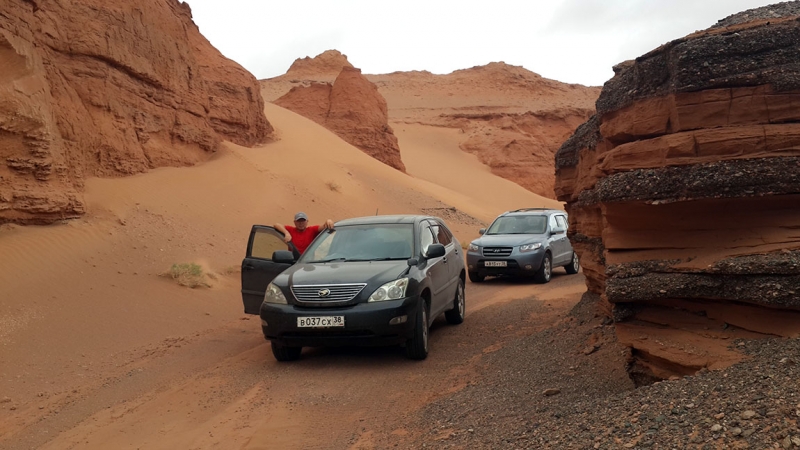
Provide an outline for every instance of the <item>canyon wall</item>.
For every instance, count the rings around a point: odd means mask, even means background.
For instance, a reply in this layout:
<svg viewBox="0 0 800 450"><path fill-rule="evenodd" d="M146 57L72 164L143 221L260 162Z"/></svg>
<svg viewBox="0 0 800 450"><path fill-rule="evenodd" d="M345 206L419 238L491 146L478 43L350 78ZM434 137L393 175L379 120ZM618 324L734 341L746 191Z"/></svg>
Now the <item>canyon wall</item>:
<svg viewBox="0 0 800 450"><path fill-rule="evenodd" d="M614 319L619 340L630 347L629 373L639 384L727 365L741 358L729 345L738 337L800 336L800 62L800 6L790 3L749 11L722 21L716 26L671 42L615 68L615 76L605 84L596 104L597 113L565 142L556 155L556 193L570 214L570 236L581 258L589 290L602 296L604 310Z"/></svg>
<svg viewBox="0 0 800 450"><path fill-rule="evenodd" d="M265 141L273 130L264 116L257 80L240 66L224 57L202 36L192 20L189 6L176 0L106 2L99 0L74 0L67 3L54 0L7 0L0 15L0 134L0 223L12 222L25 224L48 223L85 214L85 206L81 194L85 177L129 175L162 166L188 165L206 159L223 138L246 146Z"/></svg>

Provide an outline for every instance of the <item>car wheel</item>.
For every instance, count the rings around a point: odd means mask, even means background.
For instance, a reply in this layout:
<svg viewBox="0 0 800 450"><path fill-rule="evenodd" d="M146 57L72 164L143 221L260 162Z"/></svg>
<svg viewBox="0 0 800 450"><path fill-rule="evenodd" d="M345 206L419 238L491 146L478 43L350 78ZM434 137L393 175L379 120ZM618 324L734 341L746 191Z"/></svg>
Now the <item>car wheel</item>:
<svg viewBox="0 0 800 450"><path fill-rule="evenodd" d="M546 253L543 260L540 269L536 273L534 277L537 282L541 283L545 283L549 282L551 277L552 271L552 260L550 254Z"/></svg>
<svg viewBox="0 0 800 450"><path fill-rule="evenodd" d="M572 259L570 262L565 268L567 274L576 274L578 273L580 268L580 264L578 255L577 255L574 251L572 255Z"/></svg>
<svg viewBox="0 0 800 450"><path fill-rule="evenodd" d="M465 315L465 294L464 281L459 278L457 289L455 296L453 308L445 312L445 318L449 324L455 325L463 323Z"/></svg>
<svg viewBox="0 0 800 450"><path fill-rule="evenodd" d="M470 281L476 283L483 282L485 278L485 276L477 274L479 273L477 272L469 272L468 274Z"/></svg>
<svg viewBox="0 0 800 450"><path fill-rule="evenodd" d="M295 347L287 346L271 341L271 346L273 354L276 360L281 361L292 361L297 360L300 356L303 347Z"/></svg>
<svg viewBox="0 0 800 450"><path fill-rule="evenodd" d="M406 356L411 359L420 360L424 360L428 354L428 321L426 304L424 300L420 299L420 304L417 312L416 323L413 333L413 336L407 340L406 347Z"/></svg>

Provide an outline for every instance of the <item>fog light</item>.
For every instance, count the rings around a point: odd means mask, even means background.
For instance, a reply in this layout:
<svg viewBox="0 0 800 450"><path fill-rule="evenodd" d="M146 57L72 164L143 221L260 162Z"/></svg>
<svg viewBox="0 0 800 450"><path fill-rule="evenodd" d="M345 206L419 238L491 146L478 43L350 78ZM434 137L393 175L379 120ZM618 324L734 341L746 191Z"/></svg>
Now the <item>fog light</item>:
<svg viewBox="0 0 800 450"><path fill-rule="evenodd" d="M526 265L525 268L527 270L531 270L532 268L532 266L530 265Z"/></svg>
<svg viewBox="0 0 800 450"><path fill-rule="evenodd" d="M263 327L267 327L268 325L267 321L262 318L261 321Z"/></svg>
<svg viewBox="0 0 800 450"><path fill-rule="evenodd" d="M392 325L401 324L407 322L407 315L402 315L404 316L399 316L391 319L389 323Z"/></svg>

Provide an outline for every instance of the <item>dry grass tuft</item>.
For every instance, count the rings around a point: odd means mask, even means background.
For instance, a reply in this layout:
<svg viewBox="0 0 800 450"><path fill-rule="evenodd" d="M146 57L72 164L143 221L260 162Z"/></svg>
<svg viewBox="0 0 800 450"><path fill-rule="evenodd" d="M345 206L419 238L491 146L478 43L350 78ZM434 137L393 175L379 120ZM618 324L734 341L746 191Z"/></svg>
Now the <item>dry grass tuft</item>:
<svg viewBox="0 0 800 450"><path fill-rule="evenodd" d="M191 288L206 287L211 287L205 280L205 275L201 266L194 263L184 263L182 264L173 264L169 271L166 275L177 281L179 285L186 286Z"/></svg>
<svg viewBox="0 0 800 450"><path fill-rule="evenodd" d="M328 181L327 183L326 181L326 186L332 191L337 192L341 192L341 186L337 183L332 181Z"/></svg>

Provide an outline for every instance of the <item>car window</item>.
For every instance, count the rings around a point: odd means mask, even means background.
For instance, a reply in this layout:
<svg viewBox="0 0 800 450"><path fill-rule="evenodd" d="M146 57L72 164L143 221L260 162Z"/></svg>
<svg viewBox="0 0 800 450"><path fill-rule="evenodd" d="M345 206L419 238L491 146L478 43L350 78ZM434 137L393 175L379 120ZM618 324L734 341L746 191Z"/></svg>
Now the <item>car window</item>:
<svg viewBox="0 0 800 450"><path fill-rule="evenodd" d="M558 224L556 220L556 216L554 214L552 217L551 215L549 219L550 227L551 231L556 229L558 228Z"/></svg>
<svg viewBox="0 0 800 450"><path fill-rule="evenodd" d="M369 225L360 225L340 226L331 232L325 232L316 240L312 244L302 256L300 262L353 261L407 259L411 257L413 245L413 228L411 224L371 224Z"/></svg>
<svg viewBox="0 0 800 450"><path fill-rule="evenodd" d="M429 246L434 243L434 237L431 230L430 226L425 225L422 228L420 235L420 247L422 254L426 254Z"/></svg>
<svg viewBox="0 0 800 450"><path fill-rule="evenodd" d="M560 227L565 230L569 227L568 226L564 217L565 216L560 215L556 215L558 216L555 216L559 227Z"/></svg>
<svg viewBox="0 0 800 450"><path fill-rule="evenodd" d="M499 217L494 221L486 232L485 235L510 234L542 234L546 231L547 221L547 217L540 215L516 215L512 216L505 216Z"/></svg>
<svg viewBox="0 0 800 450"><path fill-rule="evenodd" d="M251 257L263 259L271 259L274 251L281 250L288 250L287 245L284 241L283 235L279 232L271 228L257 228L253 237L252 249L249 256Z"/></svg>
<svg viewBox="0 0 800 450"><path fill-rule="evenodd" d="M437 242L445 246L449 245L452 241L451 237L446 230L447 229L439 224L436 224L431 227L431 229L436 237Z"/></svg>

